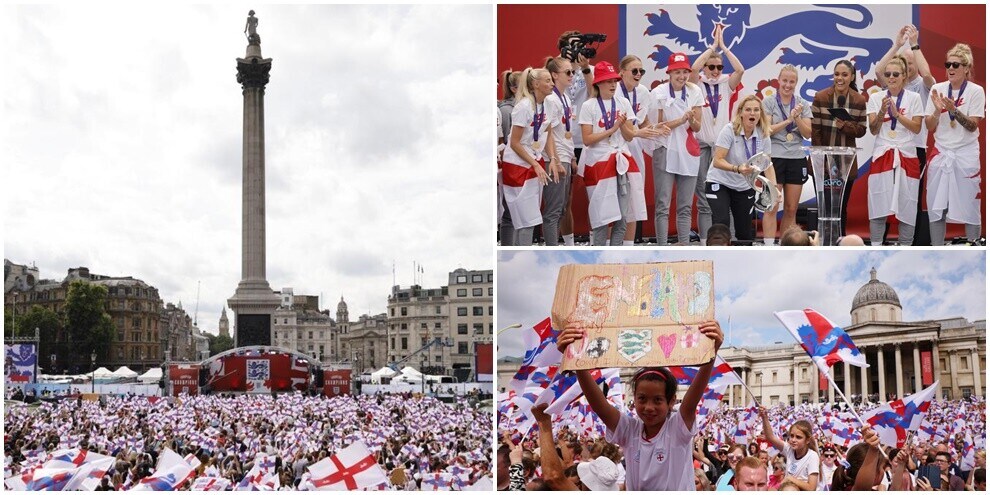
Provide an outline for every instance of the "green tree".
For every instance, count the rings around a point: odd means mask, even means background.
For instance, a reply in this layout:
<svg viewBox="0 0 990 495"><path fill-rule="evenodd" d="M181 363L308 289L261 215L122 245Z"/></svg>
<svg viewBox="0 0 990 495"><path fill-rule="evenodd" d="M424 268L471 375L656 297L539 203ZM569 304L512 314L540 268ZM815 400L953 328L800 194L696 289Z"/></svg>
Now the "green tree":
<svg viewBox="0 0 990 495"><path fill-rule="evenodd" d="M71 359L77 364L84 362L88 365L88 356L95 351L97 356L97 362L106 361L109 356L109 349L115 335L115 329L111 318L105 309L108 290L103 286L77 280L70 284L66 299L65 312L69 348L73 350Z"/></svg>
<svg viewBox="0 0 990 495"><path fill-rule="evenodd" d="M220 335L214 335L207 333L207 337L209 341L210 355L212 356L233 348L234 346L233 340L228 336Z"/></svg>
<svg viewBox="0 0 990 495"><path fill-rule="evenodd" d="M17 317L16 336L33 336L36 327L39 331L40 340L38 350L38 363L47 369L50 365L50 355L56 352L56 339L64 327L64 321L58 313L40 306L31 306L26 313Z"/></svg>

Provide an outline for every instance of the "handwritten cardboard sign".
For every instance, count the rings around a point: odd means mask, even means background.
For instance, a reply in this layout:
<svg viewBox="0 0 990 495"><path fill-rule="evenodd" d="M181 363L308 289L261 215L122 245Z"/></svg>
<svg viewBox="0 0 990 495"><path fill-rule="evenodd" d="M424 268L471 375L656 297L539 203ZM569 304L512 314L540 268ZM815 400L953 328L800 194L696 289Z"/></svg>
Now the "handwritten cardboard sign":
<svg viewBox="0 0 990 495"><path fill-rule="evenodd" d="M686 261L680 262L632 264L564 265L559 272L552 312L553 327L559 329L574 327L586 329L586 337L569 345L563 356L562 370L681 365L697 365L710 361L714 356L713 342L698 331L698 324L714 319L714 286L713 265L712 261Z"/></svg>

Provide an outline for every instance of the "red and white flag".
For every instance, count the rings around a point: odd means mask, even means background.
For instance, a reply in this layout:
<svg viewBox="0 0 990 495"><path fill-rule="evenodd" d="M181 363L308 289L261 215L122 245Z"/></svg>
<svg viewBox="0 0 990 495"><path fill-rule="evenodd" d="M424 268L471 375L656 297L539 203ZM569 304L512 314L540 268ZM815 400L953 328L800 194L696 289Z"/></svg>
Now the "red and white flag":
<svg viewBox="0 0 990 495"><path fill-rule="evenodd" d="M881 443L890 447L903 448L908 431L918 431L938 389L939 384L937 380L934 384L920 392L888 403L862 414L863 421L870 425L879 436Z"/></svg>
<svg viewBox="0 0 990 495"><path fill-rule="evenodd" d="M202 477L197 479L196 479L190 489L192 491L225 491L230 485L230 481L224 478L216 477Z"/></svg>
<svg viewBox="0 0 990 495"><path fill-rule="evenodd" d="M76 470L63 489L63 491L72 491L76 490L93 491L100 483L102 479L113 466L116 460L114 457L106 457L96 461L86 463Z"/></svg>
<svg viewBox="0 0 990 495"><path fill-rule="evenodd" d="M387 480L387 476L368 449L363 443L357 442L331 456L308 467L312 478L311 482L317 490L356 490L367 487L375 486Z"/></svg>

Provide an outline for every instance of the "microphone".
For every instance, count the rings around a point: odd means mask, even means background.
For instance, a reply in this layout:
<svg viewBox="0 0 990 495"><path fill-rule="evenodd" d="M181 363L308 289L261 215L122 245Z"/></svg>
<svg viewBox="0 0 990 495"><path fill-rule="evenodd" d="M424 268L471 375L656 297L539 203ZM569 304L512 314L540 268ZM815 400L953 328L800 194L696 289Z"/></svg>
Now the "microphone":
<svg viewBox="0 0 990 495"><path fill-rule="evenodd" d="M840 107L844 107L846 102L846 96L839 96L837 100Z"/></svg>

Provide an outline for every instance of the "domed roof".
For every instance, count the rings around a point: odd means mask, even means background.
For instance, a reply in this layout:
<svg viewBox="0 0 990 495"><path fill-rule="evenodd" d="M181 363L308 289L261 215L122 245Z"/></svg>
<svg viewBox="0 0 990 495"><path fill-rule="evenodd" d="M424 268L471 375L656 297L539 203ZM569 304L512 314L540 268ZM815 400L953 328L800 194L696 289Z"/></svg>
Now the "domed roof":
<svg viewBox="0 0 990 495"><path fill-rule="evenodd" d="M894 289L889 285L877 279L876 274L876 268L870 270L871 280L860 288L855 295L852 304L852 311L860 307L871 304L884 303L892 304L901 307L898 296Z"/></svg>
<svg viewBox="0 0 990 495"><path fill-rule="evenodd" d="M339 311L346 311L347 309L347 305L344 301L343 296L341 296L341 300L338 304L337 309Z"/></svg>

